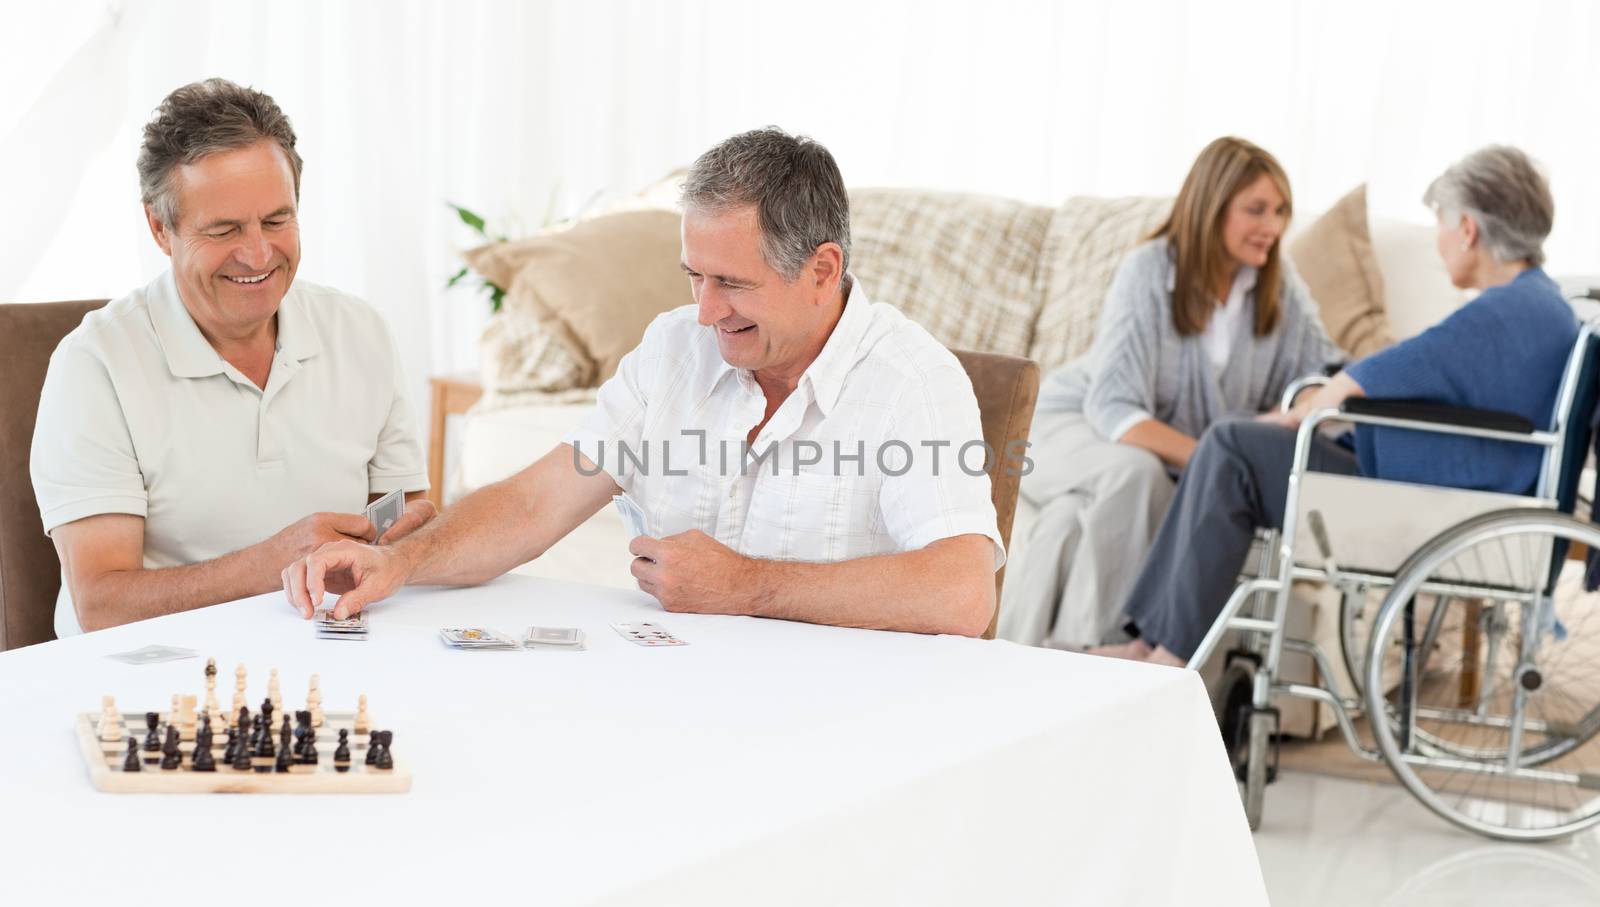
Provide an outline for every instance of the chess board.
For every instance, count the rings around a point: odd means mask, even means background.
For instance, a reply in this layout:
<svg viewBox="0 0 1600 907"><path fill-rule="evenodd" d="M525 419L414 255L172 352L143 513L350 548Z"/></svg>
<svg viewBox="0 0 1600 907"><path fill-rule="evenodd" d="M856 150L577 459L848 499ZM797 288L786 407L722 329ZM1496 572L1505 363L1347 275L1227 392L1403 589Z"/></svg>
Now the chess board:
<svg viewBox="0 0 1600 907"><path fill-rule="evenodd" d="M93 785L101 791L117 793L398 793L410 790L411 776L402 757L394 757L394 768L382 771L365 765L368 737L353 733L354 713L327 712L315 738L319 760L316 766L302 767L300 772L242 771L222 762L226 733L215 733L212 748L217 765L215 772L197 772L192 769L193 741L179 743L184 756L180 769L161 770L161 751L146 752L141 748L147 731L145 713L121 713L125 729L117 742L103 742L99 737L101 714L87 711L77 717L77 733ZM349 737L351 760L348 772L337 772L333 760L339 729L353 729ZM137 772L123 771L128 735L140 738L143 769ZM168 714L163 711L157 734L165 738Z"/></svg>

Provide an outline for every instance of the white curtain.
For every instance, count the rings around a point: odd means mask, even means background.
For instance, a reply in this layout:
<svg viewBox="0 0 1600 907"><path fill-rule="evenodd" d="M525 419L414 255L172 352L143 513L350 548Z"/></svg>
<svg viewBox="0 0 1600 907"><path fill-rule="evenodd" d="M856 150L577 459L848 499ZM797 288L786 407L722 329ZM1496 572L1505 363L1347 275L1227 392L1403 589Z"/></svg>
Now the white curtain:
<svg viewBox="0 0 1600 907"><path fill-rule="evenodd" d="M1052 205L1071 195L1172 194L1199 147L1218 134L1243 134L1275 152L1289 169L1300 215L1312 215L1364 180L1376 215L1424 220L1419 197L1428 180L1455 158L1489 141L1519 144L1547 166L1558 200L1557 228L1548 246L1552 273L1600 273L1600 17L1589 2L1188 2L1173 0L1077 3L814 0L810 4L703 1L445 2L87 2L6 6L0 41L0 165L12 210L0 232L0 300L37 300L121 295L165 266L142 222L133 167L142 123L169 89L215 74L270 92L294 120L304 158L302 276L365 296L388 315L411 367L419 412L427 375L472 368L486 307L472 291L442 289L469 237L444 205L454 200L527 231L541 225L547 209L569 215L598 196L623 194L648 184L729 133L770 122L817 137L834 151L850 185L906 185L998 194Z"/></svg>

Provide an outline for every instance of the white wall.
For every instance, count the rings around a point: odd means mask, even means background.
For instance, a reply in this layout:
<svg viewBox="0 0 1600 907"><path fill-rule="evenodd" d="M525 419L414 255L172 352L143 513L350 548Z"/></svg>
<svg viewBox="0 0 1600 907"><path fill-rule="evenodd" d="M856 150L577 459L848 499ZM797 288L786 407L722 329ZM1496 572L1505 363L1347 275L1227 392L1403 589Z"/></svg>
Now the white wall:
<svg viewBox="0 0 1600 907"><path fill-rule="evenodd" d="M1272 149L1289 169L1301 214L1312 214L1364 179L1376 214L1425 219L1419 197L1428 180L1453 159L1489 141L1518 143L1548 166L1558 201L1557 229L1549 244L1552 272L1600 272L1600 18L1590 3L1214 2L1019 3L1015 2L591 2L54 2L0 11L0 165L13 207L0 232L0 300L116 296L158 272L163 262L142 227L133 166L141 123L169 89L216 74L271 92L295 121L305 159L302 276L367 296L391 317L420 396L425 375L471 367L483 313L474 295L441 291L465 235L442 203L448 198L535 227L549 202L568 214L595 196L644 186L731 132L770 122L810 134L832 147L850 184L912 185L1001 194L1052 204L1072 194L1173 193L1197 149L1214 136L1236 132Z"/></svg>

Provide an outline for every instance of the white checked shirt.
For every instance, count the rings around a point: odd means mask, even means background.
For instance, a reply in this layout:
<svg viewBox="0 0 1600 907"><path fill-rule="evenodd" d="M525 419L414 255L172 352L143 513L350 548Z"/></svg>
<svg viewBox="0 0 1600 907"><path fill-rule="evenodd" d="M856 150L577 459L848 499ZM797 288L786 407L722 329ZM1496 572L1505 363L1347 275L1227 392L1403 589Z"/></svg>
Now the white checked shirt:
<svg viewBox="0 0 1600 907"><path fill-rule="evenodd" d="M734 368L720 357L713 328L698 325L695 305L685 306L658 316L598 393L596 406L565 440L608 472L645 513L647 534L662 537L697 528L743 555L771 559L829 562L919 549L940 539L975 533L993 540L996 570L1005 560L984 465L980 416L970 381L957 359L921 327L887 304L872 304L858 281L852 280L844 312L821 352L745 453L748 433L765 415L765 396L749 371Z"/></svg>

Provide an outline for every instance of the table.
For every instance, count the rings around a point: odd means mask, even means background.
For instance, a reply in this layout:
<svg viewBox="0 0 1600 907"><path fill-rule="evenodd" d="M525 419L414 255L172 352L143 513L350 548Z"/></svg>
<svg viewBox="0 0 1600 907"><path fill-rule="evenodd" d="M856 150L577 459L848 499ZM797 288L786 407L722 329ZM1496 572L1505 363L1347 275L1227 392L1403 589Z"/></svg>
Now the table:
<svg viewBox="0 0 1600 907"><path fill-rule="evenodd" d="M385 904L389 899L509 897L537 903L686 904L1267 903L1255 852L1201 683L1195 673L973 639L833 628L752 618L666 614L644 593L509 576L473 589L410 589L374 608L369 642L320 641L277 593L0 654L0 903L174 903L200 897L219 903ZM326 710L351 710L360 692L415 774L411 792L397 795L111 795L91 789L72 732L72 718L111 692L124 710L163 708L174 692L203 692L204 656L216 656L225 705L237 661L249 668L252 711L265 694L267 669L280 668L286 709L302 708L309 673L319 672ZM589 652L471 652L446 649L436 637L440 626L486 625L519 634L529 624L583 627ZM656 619L691 644L678 649L641 649L613 633L607 621ZM102 657L151 643L199 649L201 658L136 668Z"/></svg>

